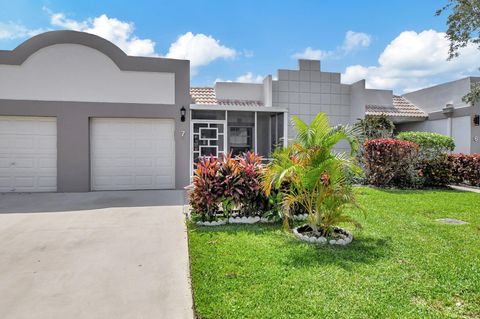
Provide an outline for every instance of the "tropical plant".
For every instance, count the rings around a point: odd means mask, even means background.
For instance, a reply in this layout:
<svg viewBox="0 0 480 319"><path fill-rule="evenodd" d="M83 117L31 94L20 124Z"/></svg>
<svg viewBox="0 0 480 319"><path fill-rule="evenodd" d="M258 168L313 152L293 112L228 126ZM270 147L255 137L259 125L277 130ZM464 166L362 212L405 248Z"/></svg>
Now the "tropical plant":
<svg viewBox="0 0 480 319"><path fill-rule="evenodd" d="M395 128L393 121L388 117L383 114L378 116L367 115L364 119L360 119L355 125L357 127L361 130L361 135L364 139L385 138L389 138L393 136L393 132Z"/></svg>
<svg viewBox="0 0 480 319"><path fill-rule="evenodd" d="M219 158L212 157L201 157L196 165L194 172L192 187L189 193L189 201L193 211L193 215L204 221L212 221L217 219L221 214L221 217L228 217L235 213L239 213L244 216L258 216L271 209L269 202L269 198L265 195L261 186L260 177L263 171L262 157L254 153L248 152L234 158L231 153Z"/></svg>
<svg viewBox="0 0 480 319"><path fill-rule="evenodd" d="M217 177L220 164L218 160L212 156L210 157L200 157L196 165L192 184L192 188L189 193L189 202L192 207L193 213L199 216L204 221L210 221L215 220L219 210L219 205L222 194L222 190L220 182Z"/></svg>
<svg viewBox="0 0 480 319"><path fill-rule="evenodd" d="M413 142L390 138L386 139L375 139L367 140L364 145L365 151L366 174L368 183L378 186L412 187L417 185L416 177L418 177L416 170L416 164L415 160L418 154L418 146Z"/></svg>
<svg viewBox="0 0 480 319"><path fill-rule="evenodd" d="M284 215L284 227L288 229L292 207L297 205L302 207L308 214L307 222L315 234L323 236L330 236L335 225L344 222L349 222L359 227L359 223L344 213L347 207L358 207L355 200L355 195L347 175L351 172L359 172L354 162L353 158L358 146L355 129L349 126L340 126L331 127L325 113L318 113L309 126L295 116L291 122L297 131L297 137L288 147L276 150L273 154L273 161L268 165L263 178L263 189L268 196L274 189L282 194L282 208ZM349 144L352 151L349 155L336 152L332 149L342 140L346 140Z"/></svg>

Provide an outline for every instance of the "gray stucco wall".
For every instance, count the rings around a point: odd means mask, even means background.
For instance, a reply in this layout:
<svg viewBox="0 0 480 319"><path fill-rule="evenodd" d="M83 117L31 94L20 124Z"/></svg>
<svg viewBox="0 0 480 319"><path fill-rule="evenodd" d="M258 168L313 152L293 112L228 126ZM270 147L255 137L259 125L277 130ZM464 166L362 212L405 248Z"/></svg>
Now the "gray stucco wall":
<svg viewBox="0 0 480 319"><path fill-rule="evenodd" d="M346 124L350 123L350 85L340 84L340 73L324 72L320 71L320 61L310 60L299 60L299 70L278 70L278 81L273 81L272 90L273 106L285 108L289 110L289 125L288 132L289 138L295 137L295 132L291 124L291 120L292 116L296 116L309 124L318 112L323 112L327 114L332 125L342 124Z"/></svg>
<svg viewBox="0 0 480 319"><path fill-rule="evenodd" d="M423 89L405 94L403 96L416 105L422 108L425 112L429 113L441 111L448 103L453 104L455 108L459 108L467 106L465 102L462 101L462 97L470 91L470 78L466 78L446 83Z"/></svg>
<svg viewBox="0 0 480 319"><path fill-rule="evenodd" d="M480 137L480 131L479 127L473 125L473 115L478 113L478 107L464 107L454 110L454 111L450 118L441 112L432 112L426 121L420 122L403 123L395 125L398 131L413 131L432 132L453 137L456 145L454 152L471 153L476 153L480 152L480 143L475 141L475 136Z"/></svg>
<svg viewBox="0 0 480 319"><path fill-rule="evenodd" d="M190 127L187 114L185 123L180 121L180 109L183 105L189 113L190 96L189 91L189 61L157 58L130 57L113 44L99 37L85 33L70 31L54 31L39 35L27 41L12 51L0 51L0 64L20 65L32 54L44 47L62 43L71 43L84 45L100 51L112 59L121 70L128 71L159 72L170 72L175 74L175 104L111 103L97 102L53 101L14 100L0 99L0 115L15 116L51 116L57 118L57 191L62 192L82 192L90 190L90 118L95 117L156 118L174 119L175 123L175 188L182 188L189 183L189 144Z"/></svg>
<svg viewBox="0 0 480 319"><path fill-rule="evenodd" d="M476 77L468 77L462 79L438 85L413 92L403 95L410 101L424 110L429 114L427 121L418 123L407 123L399 125L399 130L429 131L452 136L455 140L457 147L454 152L475 153L480 153L480 126L473 126L473 118L475 114L480 114L480 109L479 105L471 106L462 101L462 97L469 92L472 82L480 80ZM448 116L442 113L442 110L447 104L453 104L454 108L453 114L448 115L452 117L451 124L451 131L448 130Z"/></svg>

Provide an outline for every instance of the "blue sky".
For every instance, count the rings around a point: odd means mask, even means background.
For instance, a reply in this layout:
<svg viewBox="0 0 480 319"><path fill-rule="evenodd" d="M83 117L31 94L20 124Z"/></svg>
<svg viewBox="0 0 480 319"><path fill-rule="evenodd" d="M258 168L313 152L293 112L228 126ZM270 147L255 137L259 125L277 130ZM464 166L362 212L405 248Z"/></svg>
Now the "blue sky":
<svg viewBox="0 0 480 319"><path fill-rule="evenodd" d="M479 53L474 47L466 48L459 59L449 62L445 61L448 44L444 37L446 17L435 17L434 13L445 1L422 0L382 1L249 1L103 1L85 0L79 1L53 0L37 1L21 0L9 1L1 0L0 21L0 49L12 49L30 36L39 32L54 29L75 29L99 34L114 42L130 54L189 58L192 62L192 85L211 85L217 80L257 81L267 74L275 75L278 68L295 68L297 64L295 57L322 58L322 70L342 72L342 80L349 83L366 77L368 87L393 89L399 93L477 73Z"/></svg>

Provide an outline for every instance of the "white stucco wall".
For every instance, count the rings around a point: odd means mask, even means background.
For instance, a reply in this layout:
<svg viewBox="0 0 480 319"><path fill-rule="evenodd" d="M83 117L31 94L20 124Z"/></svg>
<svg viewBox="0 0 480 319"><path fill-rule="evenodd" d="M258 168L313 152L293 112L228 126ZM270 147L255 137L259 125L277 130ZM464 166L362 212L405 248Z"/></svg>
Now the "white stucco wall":
<svg viewBox="0 0 480 319"><path fill-rule="evenodd" d="M454 153L471 153L471 126L470 128L471 117L469 116L462 117L452 118L452 137L454 138L456 147Z"/></svg>
<svg viewBox="0 0 480 319"><path fill-rule="evenodd" d="M108 57L102 53L89 47L75 44L58 44L41 49L31 56L21 66L9 65L0 65L0 99L42 100L47 101L115 102L132 103L175 104L175 73L123 71Z"/></svg>

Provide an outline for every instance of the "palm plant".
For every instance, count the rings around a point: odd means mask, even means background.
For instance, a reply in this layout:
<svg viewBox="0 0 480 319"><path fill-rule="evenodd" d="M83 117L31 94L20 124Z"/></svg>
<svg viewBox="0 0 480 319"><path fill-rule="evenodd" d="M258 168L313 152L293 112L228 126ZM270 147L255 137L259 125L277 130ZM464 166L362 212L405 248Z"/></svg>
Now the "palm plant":
<svg viewBox="0 0 480 319"><path fill-rule="evenodd" d="M297 131L297 137L288 147L276 150L273 155L273 160L267 168L262 181L263 188L267 195L274 189L282 192L282 206L285 217L283 226L288 227L292 207L301 206L308 214L307 222L315 234L321 236L331 235L334 226L342 222L350 222L359 227L359 223L344 213L347 207L357 207L349 178L353 174L358 172L359 168L355 165L353 157L358 147L356 129L349 126L340 126L331 127L325 113L318 113L309 126L295 116L292 123ZM351 150L349 155L336 152L332 149L342 140L348 141Z"/></svg>

